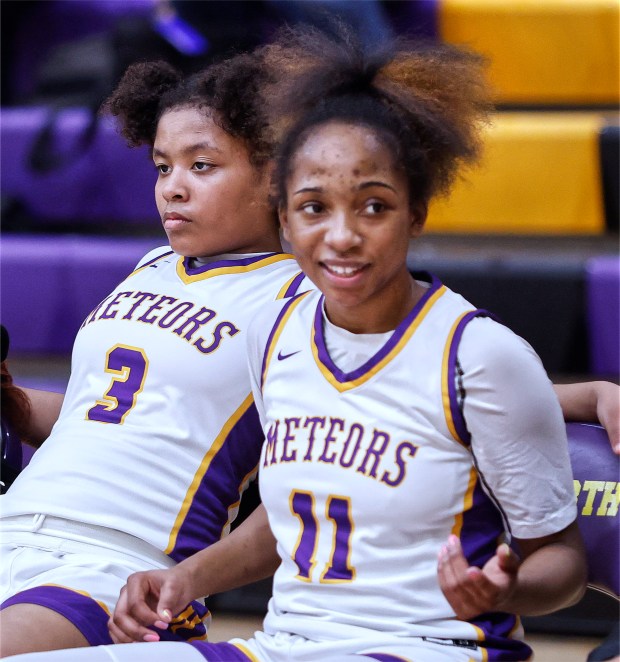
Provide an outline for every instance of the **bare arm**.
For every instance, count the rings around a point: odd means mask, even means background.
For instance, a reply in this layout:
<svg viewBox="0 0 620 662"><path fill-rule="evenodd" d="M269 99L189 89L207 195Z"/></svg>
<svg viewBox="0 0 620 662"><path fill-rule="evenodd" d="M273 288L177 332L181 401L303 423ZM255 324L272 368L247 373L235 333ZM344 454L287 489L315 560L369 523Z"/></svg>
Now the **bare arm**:
<svg viewBox="0 0 620 662"><path fill-rule="evenodd" d="M25 442L38 448L45 440L50 435L52 428L59 416L65 394L48 391L39 390L27 388L21 388L30 401L30 415Z"/></svg>
<svg viewBox="0 0 620 662"><path fill-rule="evenodd" d="M9 425L10 429L24 442L37 447L48 437L54 424L58 418L64 397L64 395L52 392L19 387L14 382L7 361L1 361L1 405L3 422Z"/></svg>
<svg viewBox="0 0 620 662"><path fill-rule="evenodd" d="M593 381L581 383L554 385L554 389L560 403L565 420L570 421L599 422L606 430L615 453L620 454L620 387L614 383L605 381Z"/></svg>
<svg viewBox="0 0 620 662"><path fill-rule="evenodd" d="M470 619L481 613L499 611L530 616L546 614L574 604L582 597L586 587L587 569L584 548L577 525L574 521L564 531L537 539L519 541L523 562L505 543L499 546L495 555L481 568L468 565L457 537L453 535L439 553L438 576L441 589L460 619Z"/></svg>
<svg viewBox="0 0 620 662"><path fill-rule="evenodd" d="M154 641L159 639L158 635L146 627L153 624L165 629L173 616L183 610L188 603L197 598L235 588L271 576L281 562L276 550L276 542L270 530L265 509L261 504L241 525L228 536L170 569L135 573L128 578L127 585L123 588L114 613L109 622L109 631L115 643L126 643L134 641Z"/></svg>

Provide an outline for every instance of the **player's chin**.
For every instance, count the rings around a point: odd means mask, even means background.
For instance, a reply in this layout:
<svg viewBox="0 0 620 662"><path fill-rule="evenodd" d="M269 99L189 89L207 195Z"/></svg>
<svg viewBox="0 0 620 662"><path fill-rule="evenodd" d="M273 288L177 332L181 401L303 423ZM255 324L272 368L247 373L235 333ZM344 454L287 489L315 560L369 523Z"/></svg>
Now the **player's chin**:
<svg viewBox="0 0 620 662"><path fill-rule="evenodd" d="M181 236L180 233L174 232L166 232L169 244L173 251L177 254L184 257L194 257L200 254L197 248L196 242L191 241L190 238Z"/></svg>

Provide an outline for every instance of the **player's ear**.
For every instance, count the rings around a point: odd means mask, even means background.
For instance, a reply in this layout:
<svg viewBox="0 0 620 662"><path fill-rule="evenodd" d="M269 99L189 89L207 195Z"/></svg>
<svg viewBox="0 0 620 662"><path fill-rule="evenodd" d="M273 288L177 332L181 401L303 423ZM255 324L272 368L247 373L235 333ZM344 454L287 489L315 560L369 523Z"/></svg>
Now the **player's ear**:
<svg viewBox="0 0 620 662"><path fill-rule="evenodd" d="M410 236L412 239L416 239L422 234L428 213L428 206L424 203L419 203L412 207L410 211Z"/></svg>
<svg viewBox="0 0 620 662"><path fill-rule="evenodd" d="M285 206L280 204L278 208L278 214L282 231L283 236L286 241L290 242L289 234L289 230L288 219Z"/></svg>

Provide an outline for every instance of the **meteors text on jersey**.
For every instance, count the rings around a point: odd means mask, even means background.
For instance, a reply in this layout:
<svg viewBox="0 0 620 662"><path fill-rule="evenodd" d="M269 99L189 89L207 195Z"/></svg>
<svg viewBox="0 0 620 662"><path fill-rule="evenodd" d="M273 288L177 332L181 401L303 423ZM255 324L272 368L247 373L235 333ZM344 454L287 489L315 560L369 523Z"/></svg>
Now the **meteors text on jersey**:
<svg viewBox="0 0 620 662"><path fill-rule="evenodd" d="M263 463L263 467L267 469L270 465L294 462L316 462L337 465L344 468L351 469L391 487L397 486L404 480L408 461L413 458L417 450L417 446L409 441L393 442L389 433L374 428L366 429L364 425L356 422L350 424L341 418L321 416L308 416L304 417L290 417L274 421L268 430Z"/></svg>
<svg viewBox="0 0 620 662"><path fill-rule="evenodd" d="M102 301L87 317L81 328L91 323L113 319L118 319L152 325L171 332L192 345L201 353L208 354L216 350L225 338L235 336L240 330L230 321L215 322L216 311L175 297L143 291L124 291L111 294ZM209 334L204 333L206 324L210 324Z"/></svg>

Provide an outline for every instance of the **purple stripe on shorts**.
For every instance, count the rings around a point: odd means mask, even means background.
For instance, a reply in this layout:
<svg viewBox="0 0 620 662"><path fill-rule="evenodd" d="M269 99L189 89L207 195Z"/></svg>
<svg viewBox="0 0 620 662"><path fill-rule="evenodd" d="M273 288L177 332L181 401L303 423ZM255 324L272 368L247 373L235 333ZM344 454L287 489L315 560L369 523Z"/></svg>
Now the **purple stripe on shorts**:
<svg viewBox="0 0 620 662"><path fill-rule="evenodd" d="M257 469L264 437L255 405L252 403L229 432L220 449L211 461L195 493L191 504L179 530L174 547L169 556L178 562L220 539L229 517L228 509L239 501L240 489L244 479Z"/></svg>
<svg viewBox="0 0 620 662"><path fill-rule="evenodd" d="M212 662L247 662L253 660L243 653L240 649L233 645L225 642L218 643L198 642L189 643L204 656L204 658Z"/></svg>
<svg viewBox="0 0 620 662"><path fill-rule="evenodd" d="M405 658L397 656L387 654L383 653L367 653L362 656L377 660L380 662L402 662Z"/></svg>
<svg viewBox="0 0 620 662"><path fill-rule="evenodd" d="M533 651L525 642L510 637L510 633L514 630L518 618L512 614L502 613L482 614L471 621L485 632L485 640L477 643L480 647L485 649L487 653L487 661L492 662L523 662L532 659Z"/></svg>
<svg viewBox="0 0 620 662"><path fill-rule="evenodd" d="M431 285L405 318L397 327L391 336L382 348L364 364L352 372L346 373L339 369L328 354L324 337L322 313L324 297L321 297L317 306L314 322L315 340L318 356L322 364L334 377L341 384L356 380L364 376L386 357L399 342L426 304L428 300L443 285L436 277L423 272L414 275L422 280L430 280Z"/></svg>
<svg viewBox="0 0 620 662"><path fill-rule="evenodd" d="M35 604L52 610L60 614L75 626L92 646L108 644L112 644L113 642L108 632L107 624L109 617L108 613L92 598L70 589L59 586L39 586L19 592L2 603L0 610L15 604ZM28 623L23 625L28 628Z"/></svg>

